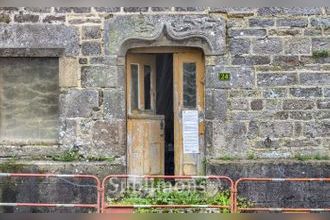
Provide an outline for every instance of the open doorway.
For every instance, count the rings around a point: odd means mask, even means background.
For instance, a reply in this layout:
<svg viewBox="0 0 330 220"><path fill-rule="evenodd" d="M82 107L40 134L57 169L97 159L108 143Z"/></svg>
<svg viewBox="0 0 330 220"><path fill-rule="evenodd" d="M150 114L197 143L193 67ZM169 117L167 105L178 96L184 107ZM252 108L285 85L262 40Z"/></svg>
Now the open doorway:
<svg viewBox="0 0 330 220"><path fill-rule="evenodd" d="M128 173L136 175L196 175L200 173L204 146L204 133L205 127L203 118L204 112L204 60L203 53L199 50L195 49L177 48L158 48L140 49L131 49L127 54L126 61L127 84L126 88L127 118L127 153Z"/></svg>
<svg viewBox="0 0 330 220"><path fill-rule="evenodd" d="M175 168L174 159L174 121L173 98L173 54L167 53L169 54L157 54L156 57L156 114L165 116L164 141L164 147L165 151L164 155L165 167L165 175L174 175Z"/></svg>

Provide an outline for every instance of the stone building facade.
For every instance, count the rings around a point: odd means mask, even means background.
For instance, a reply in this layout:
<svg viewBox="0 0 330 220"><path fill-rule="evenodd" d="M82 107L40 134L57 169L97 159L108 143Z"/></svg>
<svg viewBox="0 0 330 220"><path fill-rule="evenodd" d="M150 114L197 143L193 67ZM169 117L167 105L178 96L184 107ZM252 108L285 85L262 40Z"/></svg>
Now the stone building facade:
<svg viewBox="0 0 330 220"><path fill-rule="evenodd" d="M174 46L197 47L202 49L205 56L205 159L265 159L294 158L298 155L320 156L330 156L330 60L329 56L330 44L330 9L326 8L150 8L51 8L0 8L0 60L10 57L23 58L58 58L59 67L58 116L58 139L53 143L21 143L1 141L0 157L36 158L43 159L73 148L86 158L95 157L114 157L114 163L126 165L126 156L125 56L128 49L137 47ZM218 74L222 72L230 73L230 81L221 81Z"/></svg>

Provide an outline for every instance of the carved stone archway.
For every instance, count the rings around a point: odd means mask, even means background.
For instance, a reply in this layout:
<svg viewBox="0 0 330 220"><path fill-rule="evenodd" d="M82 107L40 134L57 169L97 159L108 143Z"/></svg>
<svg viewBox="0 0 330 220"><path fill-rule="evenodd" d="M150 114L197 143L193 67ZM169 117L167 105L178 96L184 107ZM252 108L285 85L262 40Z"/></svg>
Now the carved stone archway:
<svg viewBox="0 0 330 220"><path fill-rule="evenodd" d="M174 46L197 47L203 49L205 55L222 55L225 51L225 20L220 17L214 17L210 15L147 15L142 14L138 15L134 15L116 16L106 22L105 27L105 33L106 55L110 55L125 56L127 50L137 47Z"/></svg>

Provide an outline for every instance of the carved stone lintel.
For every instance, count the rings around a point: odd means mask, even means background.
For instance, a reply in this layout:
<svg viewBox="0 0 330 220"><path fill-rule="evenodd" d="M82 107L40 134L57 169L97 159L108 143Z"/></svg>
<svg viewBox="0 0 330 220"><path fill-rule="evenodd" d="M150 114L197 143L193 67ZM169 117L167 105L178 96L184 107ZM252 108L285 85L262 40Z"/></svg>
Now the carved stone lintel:
<svg viewBox="0 0 330 220"><path fill-rule="evenodd" d="M122 46L129 41L157 41L161 36L165 36L173 42L180 41L184 41L184 46L197 46L204 49L204 53L207 55L216 55L223 54L225 50L225 20L219 17L214 17L206 15L127 15L123 16L117 16L106 22L105 27L106 54L112 54L123 55ZM197 42L196 39L200 39Z"/></svg>

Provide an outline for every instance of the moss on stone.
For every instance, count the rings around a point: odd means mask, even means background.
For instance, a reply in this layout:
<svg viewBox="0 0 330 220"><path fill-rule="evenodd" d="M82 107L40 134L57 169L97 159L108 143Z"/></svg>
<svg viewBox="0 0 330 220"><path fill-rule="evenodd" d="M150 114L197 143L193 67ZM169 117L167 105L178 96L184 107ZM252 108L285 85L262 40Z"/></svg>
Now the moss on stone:
<svg viewBox="0 0 330 220"><path fill-rule="evenodd" d="M17 163L17 159L13 157L9 160L5 161L1 163L0 164L0 172L10 173L14 173L21 172L23 171L24 165Z"/></svg>
<svg viewBox="0 0 330 220"><path fill-rule="evenodd" d="M8 23L6 24L10 23L11 20L9 16L4 14L0 14L0 23Z"/></svg>
<svg viewBox="0 0 330 220"><path fill-rule="evenodd" d="M316 51L313 51L313 57L316 58L325 58L329 57L329 52L326 50L320 50Z"/></svg>
<svg viewBox="0 0 330 220"><path fill-rule="evenodd" d="M330 160L330 157L326 155L322 155L318 154L314 155L309 155L297 154L294 156L294 160L295 159L299 161L303 161L318 160Z"/></svg>

